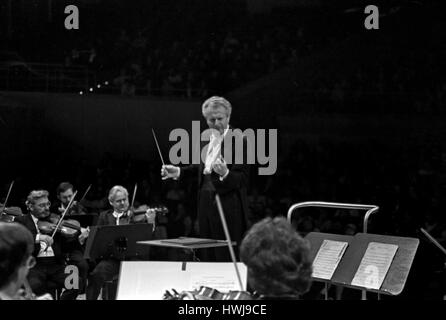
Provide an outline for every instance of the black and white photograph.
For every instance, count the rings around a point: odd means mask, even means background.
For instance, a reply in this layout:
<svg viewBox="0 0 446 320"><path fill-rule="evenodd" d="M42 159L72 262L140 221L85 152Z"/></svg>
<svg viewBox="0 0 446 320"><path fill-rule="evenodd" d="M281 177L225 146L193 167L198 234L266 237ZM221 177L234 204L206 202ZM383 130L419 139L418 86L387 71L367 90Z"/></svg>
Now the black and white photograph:
<svg viewBox="0 0 446 320"><path fill-rule="evenodd" d="M165 301L161 307L173 318L277 317L279 302L291 310L310 301L404 301L446 301L446 197L446 1L439 0L0 0L0 300L86 300L97 300L126 300Z"/></svg>

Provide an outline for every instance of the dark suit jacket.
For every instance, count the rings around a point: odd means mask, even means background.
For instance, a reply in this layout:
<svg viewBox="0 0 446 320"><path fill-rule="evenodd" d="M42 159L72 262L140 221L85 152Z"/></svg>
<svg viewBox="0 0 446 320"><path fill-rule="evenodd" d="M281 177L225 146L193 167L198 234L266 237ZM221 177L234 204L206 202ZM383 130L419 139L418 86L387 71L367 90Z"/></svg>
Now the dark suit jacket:
<svg viewBox="0 0 446 320"><path fill-rule="evenodd" d="M233 140L232 145L227 140L231 137L227 134L222 142L221 153L227 163L229 160L227 154L230 146L233 158L231 164L228 164L229 173L223 181L220 181L220 176L214 172L210 175L217 193L219 194L222 200L227 199L233 199L229 202L237 201L241 203L242 211L240 214L242 214L247 228L249 227L249 216L247 191L249 182L250 166L247 162L247 137L242 135L241 131L231 128L235 139L243 140L243 163L235 163L236 156L235 152L236 148L236 144ZM180 179L192 174L198 174L198 187L201 188L203 180L203 171L205 166L200 157L200 164L195 164L187 166L181 168ZM224 206L230 210L233 208L239 208L240 206L235 203L229 203L226 201ZM206 142L201 144L205 154L207 153L208 143ZM198 203L200 201L198 192ZM230 197L235 194L237 197Z"/></svg>
<svg viewBox="0 0 446 320"><path fill-rule="evenodd" d="M100 213L98 220L96 225L101 226L112 225L116 225L116 219L113 215L114 210L113 209L109 209ZM128 224L135 223L133 215L124 215L120 217L120 225L124 225Z"/></svg>
<svg viewBox="0 0 446 320"><path fill-rule="evenodd" d="M28 214L21 216L16 217L15 222L21 223L23 225L30 231L32 235L34 240L35 240L37 233L38 233L35 225L33 220L31 216L32 215L28 213ZM54 250L55 257L59 259L63 259L61 248L61 239L60 237L57 233L54 238L54 242L52 246L53 252ZM40 250L40 243L35 243L35 245L33 255L36 258Z"/></svg>

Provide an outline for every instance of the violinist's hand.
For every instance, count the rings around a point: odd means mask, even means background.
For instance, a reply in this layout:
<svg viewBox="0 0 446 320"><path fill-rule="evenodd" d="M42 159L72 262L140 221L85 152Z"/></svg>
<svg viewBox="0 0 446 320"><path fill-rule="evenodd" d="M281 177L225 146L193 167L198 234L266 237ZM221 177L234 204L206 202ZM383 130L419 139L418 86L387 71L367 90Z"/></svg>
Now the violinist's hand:
<svg viewBox="0 0 446 320"><path fill-rule="evenodd" d="M156 210L154 209L148 209L145 214L147 219L147 223L152 224L156 223L155 222L156 216Z"/></svg>
<svg viewBox="0 0 446 320"><path fill-rule="evenodd" d="M223 177L227 174L229 170L228 171L227 165L225 161L222 157L220 157L216 159L212 165L212 169L221 177Z"/></svg>
<svg viewBox="0 0 446 320"><path fill-rule="evenodd" d="M62 207L58 207L58 210L60 214L63 214L64 210L65 211Z"/></svg>
<svg viewBox="0 0 446 320"><path fill-rule="evenodd" d="M39 234L38 237L38 242L44 242L47 246L48 247L52 246L53 242L53 238L50 237L50 236L42 234Z"/></svg>
<svg viewBox="0 0 446 320"><path fill-rule="evenodd" d="M176 166L170 165L163 165L161 169L161 172L162 180L165 180L169 178L178 179L180 175L180 168Z"/></svg>
<svg viewBox="0 0 446 320"><path fill-rule="evenodd" d="M71 208L70 211L76 206L77 206L78 203L77 200L73 200L72 204L70 208Z"/></svg>
<svg viewBox="0 0 446 320"><path fill-rule="evenodd" d="M88 238L90 229L88 228L90 227L84 228L81 227L81 233L78 238L80 244L82 245L84 244L86 239Z"/></svg>

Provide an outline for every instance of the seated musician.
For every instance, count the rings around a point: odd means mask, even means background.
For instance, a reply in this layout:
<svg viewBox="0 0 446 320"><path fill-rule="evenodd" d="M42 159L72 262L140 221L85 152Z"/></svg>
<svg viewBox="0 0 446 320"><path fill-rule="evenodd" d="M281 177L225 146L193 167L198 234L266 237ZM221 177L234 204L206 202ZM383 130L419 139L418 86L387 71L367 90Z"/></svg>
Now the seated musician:
<svg viewBox="0 0 446 320"><path fill-rule="evenodd" d="M127 189L121 186L117 185L110 190L108 197L112 209L102 212L99 217L97 223L98 226L109 225L124 225L133 223L137 223L135 216L130 209ZM96 300L105 282L111 280L119 273L120 261L115 259L103 259L98 263L93 271L88 278L88 284L86 294L87 300ZM145 218L143 222L153 223L156 215L150 209L145 214Z"/></svg>
<svg viewBox="0 0 446 320"><path fill-rule="evenodd" d="M12 300L19 299L19 292L27 277L29 269L33 267L35 263L35 259L32 255L34 248L34 241L31 232L21 225L17 223L6 223L0 222L0 300Z"/></svg>
<svg viewBox="0 0 446 320"><path fill-rule="evenodd" d="M80 292L84 292L88 274L89 266L88 262L83 258L84 254L84 249L83 245L88 235L89 230L81 227L81 233L78 238L69 239L65 239L62 242L61 250L68 260L68 263L77 266L80 278L83 280L80 283L84 285L79 288ZM61 182L57 188L57 201L52 206L51 212L62 215L65 210L68 206L74 194L72 184L68 182ZM79 202L74 201L66 215L67 216L75 214L86 214L86 211Z"/></svg>
<svg viewBox="0 0 446 320"><path fill-rule="evenodd" d="M52 205L51 212L61 214L63 213L71 200L74 194L74 188L72 184L68 182L63 182L58 185L56 193L57 199ZM86 214L87 210L77 201L73 201L73 203L67 215L78 214Z"/></svg>
<svg viewBox="0 0 446 320"><path fill-rule="evenodd" d="M31 233L35 243L33 255L36 259L36 264L34 268L30 270L28 277L29 283L33 292L38 295L53 291L55 289L63 289L65 286L65 282L67 275L65 271L66 264L61 249L62 235L56 233L53 239L50 235L42 234L39 228L39 221L47 221L51 214L49 209L51 204L48 198L49 193L45 190L39 190L35 191L31 191L27 198L26 203L27 208L30 214L22 216L16 218L16 221L24 225ZM60 298L62 300L72 300L76 299L79 291L77 287L64 290ZM79 284L81 283L81 279L79 279Z"/></svg>
<svg viewBox="0 0 446 320"><path fill-rule="evenodd" d="M292 227L290 223L283 217L278 217L274 218L266 218L255 224L247 233L242 242L240 249L240 260L248 266L248 283L252 290L256 292L260 295L261 299L298 299L303 294L309 290L311 284L312 264L309 257L309 245Z"/></svg>

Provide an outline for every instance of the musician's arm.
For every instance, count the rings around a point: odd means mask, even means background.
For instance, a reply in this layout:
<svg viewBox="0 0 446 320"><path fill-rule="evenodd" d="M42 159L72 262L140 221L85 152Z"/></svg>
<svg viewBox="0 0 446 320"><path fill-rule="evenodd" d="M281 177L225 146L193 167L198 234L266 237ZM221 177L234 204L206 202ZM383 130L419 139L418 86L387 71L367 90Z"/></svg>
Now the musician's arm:
<svg viewBox="0 0 446 320"><path fill-rule="evenodd" d="M178 175L177 179L182 179L187 178L190 176L192 176L197 173L199 166L200 165L194 164L186 166L180 167L179 168L179 177Z"/></svg>

